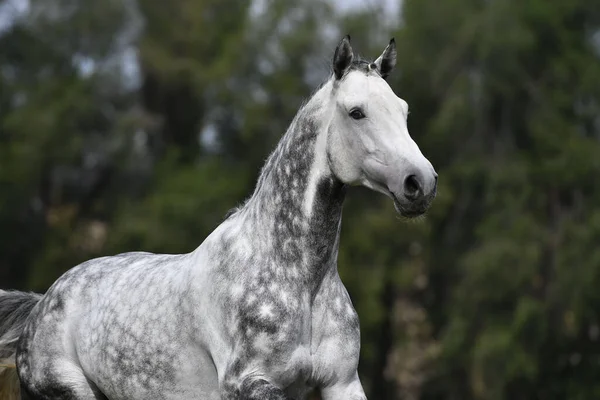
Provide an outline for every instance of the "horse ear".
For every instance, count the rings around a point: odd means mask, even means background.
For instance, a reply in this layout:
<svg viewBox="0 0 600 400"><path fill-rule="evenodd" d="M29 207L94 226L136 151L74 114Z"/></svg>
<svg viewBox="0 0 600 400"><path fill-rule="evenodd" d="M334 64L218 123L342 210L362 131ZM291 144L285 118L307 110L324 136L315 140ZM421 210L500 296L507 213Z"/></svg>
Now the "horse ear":
<svg viewBox="0 0 600 400"><path fill-rule="evenodd" d="M333 68L336 79L341 79L344 73L350 66L352 62L353 58L353 52L350 43L350 36L346 35L340 42L337 47L334 54L333 63Z"/></svg>
<svg viewBox="0 0 600 400"><path fill-rule="evenodd" d="M383 52L375 62L380 73L383 79L387 78L395 66L397 53L396 50L395 40L393 37Z"/></svg>

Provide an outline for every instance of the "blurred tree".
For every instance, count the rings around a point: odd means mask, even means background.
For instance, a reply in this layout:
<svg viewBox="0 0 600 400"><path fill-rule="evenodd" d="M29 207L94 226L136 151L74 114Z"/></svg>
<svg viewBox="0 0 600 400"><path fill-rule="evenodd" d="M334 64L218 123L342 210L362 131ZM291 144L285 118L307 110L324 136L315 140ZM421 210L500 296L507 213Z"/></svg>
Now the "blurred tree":
<svg viewBox="0 0 600 400"><path fill-rule="evenodd" d="M399 85L412 110L410 124L425 151L437 162L441 178L440 199L428 220L430 249L428 287L419 296L433 325L432 338L440 340L441 352L435 373L424 382L422 398L490 399L511 398L595 398L600 390L590 371L599 366L597 275L600 271L596 249L579 247L596 235L599 191L594 178L599 173L598 112L600 93L600 68L597 36L600 28L599 9L593 2L581 1L551 5L542 1L518 2L406 1L404 9L405 26L399 31L399 54L405 54Z"/></svg>
<svg viewBox="0 0 600 400"><path fill-rule="evenodd" d="M112 69L102 70L103 65L113 53L114 34L123 24L123 3L115 2L90 10L81 2L41 2L31 1L27 12L0 36L2 51L0 62L2 86L2 111L0 115L0 136L3 143L0 160L1 206L3 216L0 220L1 231L12 239L1 241L8 249L0 251L2 269L19 282L29 267L33 267L31 286L40 289L47 287L49 279L56 279L56 273L87 257L75 251L65 251L69 246L67 238L73 229L91 214L106 189L117 141L129 135L131 125L121 131L122 120L133 104L126 92L111 91L117 78ZM103 31L87 31L96 25L104 27Z"/></svg>

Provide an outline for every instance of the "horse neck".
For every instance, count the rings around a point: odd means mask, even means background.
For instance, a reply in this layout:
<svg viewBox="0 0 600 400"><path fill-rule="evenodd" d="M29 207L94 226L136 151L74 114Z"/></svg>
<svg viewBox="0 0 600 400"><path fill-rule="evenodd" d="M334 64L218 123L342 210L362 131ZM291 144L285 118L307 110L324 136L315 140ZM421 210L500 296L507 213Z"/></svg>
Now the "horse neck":
<svg viewBox="0 0 600 400"><path fill-rule="evenodd" d="M338 249L342 207L345 192L344 186L329 170L326 154L326 145L329 109L326 105L329 88L325 85L299 112L290 127L265 165L258 181L256 191L244 207L245 219L253 229L257 239L262 241L260 248L264 248L280 273L289 277L318 286L327 270L334 268Z"/></svg>

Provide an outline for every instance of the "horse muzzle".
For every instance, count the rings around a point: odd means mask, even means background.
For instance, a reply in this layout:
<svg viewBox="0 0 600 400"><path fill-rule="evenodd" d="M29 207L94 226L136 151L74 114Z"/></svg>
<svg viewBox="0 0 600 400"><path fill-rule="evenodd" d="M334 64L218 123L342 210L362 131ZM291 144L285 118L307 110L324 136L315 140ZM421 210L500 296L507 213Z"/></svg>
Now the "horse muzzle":
<svg viewBox="0 0 600 400"><path fill-rule="evenodd" d="M419 216L425 213L431 204L437 193L437 180L438 176L435 171L424 173L417 171L412 171L404 177L401 184L397 185L395 190L390 190L396 210L404 217L411 218Z"/></svg>

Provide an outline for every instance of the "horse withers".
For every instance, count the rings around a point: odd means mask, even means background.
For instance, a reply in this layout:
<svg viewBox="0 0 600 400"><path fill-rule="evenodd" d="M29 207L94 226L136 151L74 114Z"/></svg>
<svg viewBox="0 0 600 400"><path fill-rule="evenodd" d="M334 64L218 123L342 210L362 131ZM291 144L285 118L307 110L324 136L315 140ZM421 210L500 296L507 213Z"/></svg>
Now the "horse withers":
<svg viewBox="0 0 600 400"><path fill-rule="evenodd" d="M246 399L250 400L303 399L312 388L318 388L324 400L361 400L366 398L357 373L360 344L358 316L336 270L342 209L347 185L362 185L391 197L398 213L410 218L425 213L436 193L437 174L407 132L408 103L396 96L385 80L397 61L393 38L380 57L370 62L354 57L348 36L335 49L331 76L301 108L263 168L252 196L231 214L192 253L180 255L160 255L138 252L90 260L69 270L54 283L44 296L18 292L0 291L0 354L15 354L24 398L52 400L57 399Z"/></svg>

